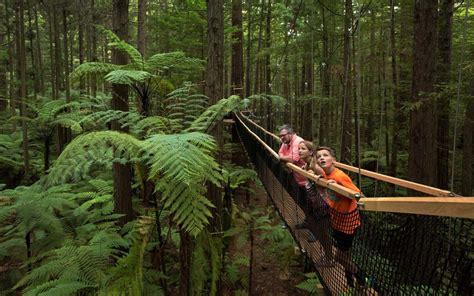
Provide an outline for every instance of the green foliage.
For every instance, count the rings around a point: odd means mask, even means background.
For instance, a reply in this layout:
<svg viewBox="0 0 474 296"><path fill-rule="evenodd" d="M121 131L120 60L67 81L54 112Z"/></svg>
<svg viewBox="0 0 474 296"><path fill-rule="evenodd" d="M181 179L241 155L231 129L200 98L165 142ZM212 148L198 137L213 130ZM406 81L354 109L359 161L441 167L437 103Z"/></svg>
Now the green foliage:
<svg viewBox="0 0 474 296"><path fill-rule="evenodd" d="M99 295L143 295L143 264L146 247L151 235L154 224L154 218L145 216L142 216L135 222L134 229L131 234L132 240L132 245L127 255L119 259L117 265L112 269L110 271L112 275L107 281L106 288L99 292Z"/></svg>
<svg viewBox="0 0 474 296"><path fill-rule="evenodd" d="M189 83L185 83L183 87L177 89L168 94L167 98L165 101L167 110L168 118L172 119L180 123L183 128L188 128L195 119L204 112L208 104L208 98L201 94L197 94L193 93L193 86Z"/></svg>
<svg viewBox="0 0 474 296"><path fill-rule="evenodd" d="M141 83L146 81L154 77L154 75L150 73L145 71L135 70L130 70L118 69L110 72L105 76L105 80L110 83L129 85L132 85L136 83Z"/></svg>
<svg viewBox="0 0 474 296"><path fill-rule="evenodd" d="M254 102L262 103L263 102L271 102L274 107L276 108L280 108L284 107L287 103L286 99L282 97L277 95L263 94L254 94L256 95L252 95L247 98L247 105L249 106Z"/></svg>
<svg viewBox="0 0 474 296"><path fill-rule="evenodd" d="M258 177L257 173L252 169L245 168L232 164L224 166L223 171L224 183L228 185L230 189L243 188L247 190L251 191L251 189L243 186L242 185L249 180L257 181Z"/></svg>
<svg viewBox="0 0 474 296"><path fill-rule="evenodd" d="M0 134L0 168L5 169L11 172L11 173L20 171L23 167L22 158L22 152L19 148L22 142L22 138L20 133L13 133L8 135L6 134Z"/></svg>
<svg viewBox="0 0 474 296"><path fill-rule="evenodd" d="M319 281L315 273L313 272L314 273L309 273L305 274L306 279L302 282L295 286L298 288L309 293L311 294L309 295L315 295L317 291L317 285L319 282Z"/></svg>
<svg viewBox="0 0 474 296"><path fill-rule="evenodd" d="M197 118L192 123L185 131L189 132L194 131L208 132L212 130L217 123L228 113L237 109L241 106L242 102L239 96L234 95L227 98L223 99L219 101L215 104L211 106Z"/></svg>

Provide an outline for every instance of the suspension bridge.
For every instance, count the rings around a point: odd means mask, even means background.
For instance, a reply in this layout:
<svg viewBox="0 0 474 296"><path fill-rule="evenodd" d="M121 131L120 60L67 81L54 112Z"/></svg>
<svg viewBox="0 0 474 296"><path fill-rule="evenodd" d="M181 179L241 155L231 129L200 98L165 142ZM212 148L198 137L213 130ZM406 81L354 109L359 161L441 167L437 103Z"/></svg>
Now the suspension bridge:
<svg viewBox="0 0 474 296"><path fill-rule="evenodd" d="M239 139L273 203L300 248L314 264L319 279L327 295L474 295L474 198L460 196L448 191L358 168L337 162L336 167L349 172L360 174L364 179L363 194L316 177L293 164L280 162L277 150L281 144L279 138L256 123L243 113L234 113L231 121L234 133ZM357 200L357 211L360 216L361 225L356 233L351 250L350 264L356 264L359 276L352 281L347 276L347 264L337 258L327 264L321 264L325 258L334 257L339 248L331 235L331 220L336 213L331 212L329 216L311 212L292 195L292 171L304 175L315 183L316 187L313 191L322 201L324 196L340 195ZM407 194L414 192L425 196L401 197L385 197L381 184L389 184L406 190ZM309 227L301 229L295 226L305 220Z"/></svg>

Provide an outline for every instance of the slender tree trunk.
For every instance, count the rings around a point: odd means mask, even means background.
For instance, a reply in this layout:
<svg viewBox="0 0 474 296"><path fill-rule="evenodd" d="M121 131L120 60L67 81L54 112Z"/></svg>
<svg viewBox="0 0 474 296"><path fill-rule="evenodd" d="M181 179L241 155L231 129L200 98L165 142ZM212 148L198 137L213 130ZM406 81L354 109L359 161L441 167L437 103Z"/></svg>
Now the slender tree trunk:
<svg viewBox="0 0 474 296"><path fill-rule="evenodd" d="M265 81L264 79L265 84L264 88L266 93L269 94L272 92L271 77L271 58L270 54L271 50L271 27L272 9L271 0L268 0L266 20L265 47L266 45L265 64ZM272 112L273 108L271 100L266 103L266 115L267 113L266 128L269 130L273 130L273 116Z"/></svg>
<svg viewBox="0 0 474 296"><path fill-rule="evenodd" d="M352 78L350 56L351 49L350 46L350 42L352 23L352 0L346 0L345 3L344 32L344 56L343 60L344 68L344 86L342 128L341 151L340 161L346 163L351 163L352 138L353 134L352 117Z"/></svg>
<svg viewBox="0 0 474 296"><path fill-rule="evenodd" d="M437 172L437 154L436 135L437 129L435 108L436 104L430 95L434 90L436 63L437 33L436 29L437 21L437 0L415 1L414 51L413 76L411 99L413 104L420 104L411 111L411 119L409 161L408 171L410 180L432 186L436 186Z"/></svg>
<svg viewBox="0 0 474 296"><path fill-rule="evenodd" d="M65 88L66 102L71 102L70 86L69 75L70 75L68 57L73 53L68 51L68 24L67 11L64 6L62 10L63 22L63 33L64 55L64 84ZM63 132L64 134L64 143L65 145L70 142L72 137L72 133L70 128L64 128Z"/></svg>
<svg viewBox="0 0 474 296"><path fill-rule="evenodd" d="M137 25L138 33L137 31L138 39L138 49L142 56L145 56L146 46L146 16L147 4L147 0L139 0L138 3L138 27Z"/></svg>
<svg viewBox="0 0 474 296"><path fill-rule="evenodd" d="M0 111L2 112L7 110L7 66L6 62L2 58L0 65ZM1 33L0 34L0 44L4 44L5 40L4 41L5 34ZM4 132L3 130L0 132Z"/></svg>
<svg viewBox="0 0 474 296"><path fill-rule="evenodd" d="M15 71L14 64L14 44L12 40L12 36L10 18L11 11L9 10L8 0L5 0L4 5L5 3L5 22L8 46L8 72L9 70L8 88L9 92L8 93L10 99L9 102L9 106L12 114L16 112L16 106L17 94L15 85L15 79L14 75ZM16 128L14 124L14 129Z"/></svg>
<svg viewBox="0 0 474 296"><path fill-rule="evenodd" d="M473 196L473 169L474 140L474 98L471 96L466 110L466 114L464 122L463 139L463 150L462 173L462 196ZM471 80L471 91L474 91L474 84Z"/></svg>
<svg viewBox="0 0 474 296"><path fill-rule="evenodd" d="M52 92L52 96L53 100L58 99L58 87L56 83L55 75L56 71L56 65L54 53L53 30L53 25L51 13L49 12L49 8L47 7L48 11L47 13L48 25L49 45L50 63L51 85Z"/></svg>
<svg viewBox="0 0 474 296"><path fill-rule="evenodd" d="M243 42L242 19L242 0L232 0L232 25L234 29L232 34L232 38L234 41L232 44L232 59L231 82L231 93L235 95L243 96Z"/></svg>
<svg viewBox="0 0 474 296"><path fill-rule="evenodd" d="M312 95L314 86L313 83L314 79L313 76L312 51L310 48L306 47L306 53L303 60L301 87L301 94L304 96ZM302 118L301 127L301 133L302 137L311 141L313 137L312 132L313 116L313 105L312 100L306 99L304 104L301 109L302 113L301 120Z"/></svg>
<svg viewBox="0 0 474 296"><path fill-rule="evenodd" d="M134 219L135 215L132 205L131 170L130 164L113 163L114 187L114 212L126 215L118 221L122 225ZM122 40L128 41L129 9L129 0L113 0L113 29L115 34ZM129 110L128 86L124 85L112 84L112 109L116 110L125 111ZM127 55L114 48L112 51L112 63L120 65L127 64ZM112 122L112 130L128 133L128 127L123 128L119 122Z"/></svg>
<svg viewBox="0 0 474 296"><path fill-rule="evenodd" d="M178 296L186 296L190 295L190 276L189 272L191 267L192 249L192 241L188 233L184 230L179 230L180 238L180 243L179 256L180 262L179 285L179 289Z"/></svg>
<svg viewBox="0 0 474 296"><path fill-rule="evenodd" d="M397 51L395 33L395 8L394 0L390 0L390 39L391 57L392 79L393 88L394 108L394 122L392 128L392 152L391 157L389 174L392 176L397 176L398 154L401 148L401 146L398 129L400 128L400 122L405 122L406 120L402 108L402 101L400 96L399 85L398 69L397 60ZM394 192L394 186L392 186L392 195Z"/></svg>
<svg viewBox="0 0 474 296"><path fill-rule="evenodd" d="M247 40L246 57L246 61L245 90L245 97L249 97L251 93L251 82L250 78L251 68L251 48L252 44L251 39L251 22L252 24L251 14L252 0L248 0L248 5L247 9L248 19Z"/></svg>
<svg viewBox="0 0 474 296"><path fill-rule="evenodd" d="M263 22L265 15L263 12L265 7L265 0L262 0L260 10L259 27L258 36L258 40L256 56L255 68L254 85L254 93L259 93L263 91L261 88L261 84L262 84L260 77L261 64L261 59L259 56L262 47L263 31ZM262 111L261 104L260 105L260 112Z"/></svg>
<svg viewBox="0 0 474 296"><path fill-rule="evenodd" d="M322 55L321 74L321 94L324 99L328 99L330 95L330 64L329 47L328 26L326 18L325 7L321 4L322 35L322 48L323 46ZM322 104L320 104L320 116L318 138L319 143L323 143L327 142L325 122L328 119L321 115L322 109Z"/></svg>
<svg viewBox="0 0 474 296"><path fill-rule="evenodd" d="M88 45L88 60L94 62L98 61L97 52L97 40L96 31L94 25L96 22L95 4L95 0L90 0L90 11L92 12L90 15L90 21L88 25L88 39L87 37ZM89 77L89 84L91 94L94 98L97 93L97 82L91 77Z"/></svg>
<svg viewBox="0 0 474 296"><path fill-rule="evenodd" d="M36 43L36 55L38 63L38 75L40 87L40 91L43 96L44 96L45 92L45 88L44 69L42 55L40 34L38 16L38 10L35 3L34 4L34 10L33 8L35 19Z"/></svg>
<svg viewBox="0 0 474 296"><path fill-rule="evenodd" d="M17 13L18 39L17 41L19 45L18 48L19 69L20 87L20 96L21 100L20 113L21 116L26 117L27 115L26 103L28 96L27 92L26 65L26 51L25 40L24 15L24 5L23 1L19 1L19 5L17 8ZM27 180L30 176L29 149L28 146L28 135L27 124L25 120L22 120L22 136L23 140L22 145L23 150L24 172L24 179Z"/></svg>
<svg viewBox="0 0 474 296"><path fill-rule="evenodd" d="M224 47L224 0L207 0L208 48L206 75L206 83L205 94L208 96L210 105L217 103L223 97ZM223 203L221 195L221 190L210 182L208 185L208 194L209 199L215 206L212 212L213 218L210 223L210 231L219 233L222 231ZM223 143L222 124L218 123L214 129L208 132L216 139L219 148ZM220 276L217 285L217 293L221 295L221 279ZM187 276L190 274L189 269L181 269L181 272L186 272ZM220 157L218 154L217 158L218 162Z"/></svg>
<svg viewBox="0 0 474 296"><path fill-rule="evenodd" d="M37 94L39 91L39 86L38 69L36 61L36 57L34 48L35 48L33 41L33 32L32 17L30 1L29 0L25 3L27 4L28 18L28 30L29 32L28 37L30 45L29 43L29 49L31 56L31 63L32 69L31 73L33 77L33 91L35 102L37 98ZM37 35L36 38L38 38Z"/></svg>
<svg viewBox="0 0 474 296"><path fill-rule="evenodd" d="M79 6L77 10L78 14L78 44L79 60L79 64L83 64L85 60L84 39L84 16L85 18L82 7L84 7L84 0L79 0ZM84 91L86 87L85 82L85 80L82 76L80 79L80 83L79 88L81 93L84 93Z"/></svg>
<svg viewBox="0 0 474 296"><path fill-rule="evenodd" d="M444 189L448 189L449 177L449 125L450 95L447 91L447 86L450 81L451 59L452 29L452 23L454 4L454 0L444 0L440 2L438 30L438 51L439 57L437 62L436 79L437 88L440 95L437 100L436 108L438 128L437 129L437 141L438 145L437 150L438 154L437 161L438 172L437 181L437 187Z"/></svg>

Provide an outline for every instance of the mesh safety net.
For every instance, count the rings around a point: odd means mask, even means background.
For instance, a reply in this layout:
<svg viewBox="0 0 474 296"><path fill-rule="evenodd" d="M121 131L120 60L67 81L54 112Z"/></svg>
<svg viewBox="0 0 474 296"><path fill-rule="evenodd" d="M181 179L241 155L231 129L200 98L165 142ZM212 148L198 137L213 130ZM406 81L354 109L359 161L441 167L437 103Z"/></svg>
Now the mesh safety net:
<svg viewBox="0 0 474 296"><path fill-rule="evenodd" d="M279 144L274 138L257 127L245 117L236 115L235 122L235 129L269 196L297 242L314 264L317 274L327 293L333 295L474 295L474 248L473 243L474 233L473 220L469 219L422 215L361 211L356 208L352 211L340 212L329 206L331 199L344 198L328 189L313 185L298 186L289 170L274 158L248 130L249 129L274 150L278 150Z"/></svg>

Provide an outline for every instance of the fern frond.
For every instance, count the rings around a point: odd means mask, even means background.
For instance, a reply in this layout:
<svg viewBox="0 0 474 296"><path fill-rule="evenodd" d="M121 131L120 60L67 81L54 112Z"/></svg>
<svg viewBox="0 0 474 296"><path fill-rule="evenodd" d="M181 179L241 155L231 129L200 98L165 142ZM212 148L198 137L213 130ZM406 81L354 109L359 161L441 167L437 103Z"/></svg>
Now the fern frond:
<svg viewBox="0 0 474 296"><path fill-rule="evenodd" d="M220 100L215 104L210 107L195 120L194 120L189 128L185 130L186 132L197 131L205 132L210 130L226 115L240 106L241 100L239 96L232 95L228 98Z"/></svg>
<svg viewBox="0 0 474 296"><path fill-rule="evenodd" d="M122 66L114 64L109 63L93 62L87 62L77 66L71 74L71 78L74 80L78 80L81 78L85 78L88 76L100 77L104 77L108 73L115 70L121 69Z"/></svg>
<svg viewBox="0 0 474 296"><path fill-rule="evenodd" d="M93 155L89 155L93 158L92 163L96 161L104 161L104 150L107 150L111 151L112 147L114 148L116 153L127 159L130 159L138 157L141 149L141 142L134 137L128 134L112 131L101 131L81 135L74 139L64 150L51 168L49 173L44 180L45 184L49 185L53 184L64 183L76 174L76 170L78 163L80 163L84 155L84 151L91 150L95 152L100 151L102 154L97 153ZM81 169L88 171L91 167L85 167ZM70 166L74 164L74 168Z"/></svg>
<svg viewBox="0 0 474 296"><path fill-rule="evenodd" d="M182 127L178 121L164 117L160 116L150 116L140 120L132 127L135 133L139 134L143 133L146 135L161 133L170 133L179 131Z"/></svg>
<svg viewBox="0 0 474 296"><path fill-rule="evenodd" d="M187 57L183 52L179 51L177 52L161 53L153 55L146 61L146 65L149 71L157 70L166 71L170 71L175 70L180 72L193 71L200 71L205 63L200 59Z"/></svg>
<svg viewBox="0 0 474 296"><path fill-rule="evenodd" d="M273 106L277 108L281 108L285 106L288 103L286 99L280 96L267 94L263 93L264 94L256 94L248 97L245 99L249 100L248 102L249 106L252 102L262 102L266 101L267 102L271 102Z"/></svg>
<svg viewBox="0 0 474 296"><path fill-rule="evenodd" d="M154 77L151 73L145 71L133 70L128 70L118 69L112 71L105 76L105 79L107 82L117 84L132 85L139 82L143 82Z"/></svg>
<svg viewBox="0 0 474 296"><path fill-rule="evenodd" d="M99 294L104 293L108 295L142 295L143 287L143 262L146 246L150 238L154 224L154 218L145 216L141 216L138 220L135 226L138 235L130 250L128 255L120 259L119 260L117 266L112 269L112 276L108 281L106 290L100 291Z"/></svg>
<svg viewBox="0 0 474 296"><path fill-rule="evenodd" d="M305 274L306 280L296 285L296 287L302 290L310 293L310 295L315 295L317 291L317 285L319 282L318 278L317 278L315 273L314 272L312 273Z"/></svg>
<svg viewBox="0 0 474 296"><path fill-rule="evenodd" d="M197 180L207 179L216 184L218 184L221 178L218 172L219 165L210 155L215 151L216 145L212 137L208 135L194 132L190 133L171 135L155 135L145 140L144 149L147 153L148 161L151 167L149 174L151 178L158 178L159 176L169 182L178 183L192 184Z"/></svg>

